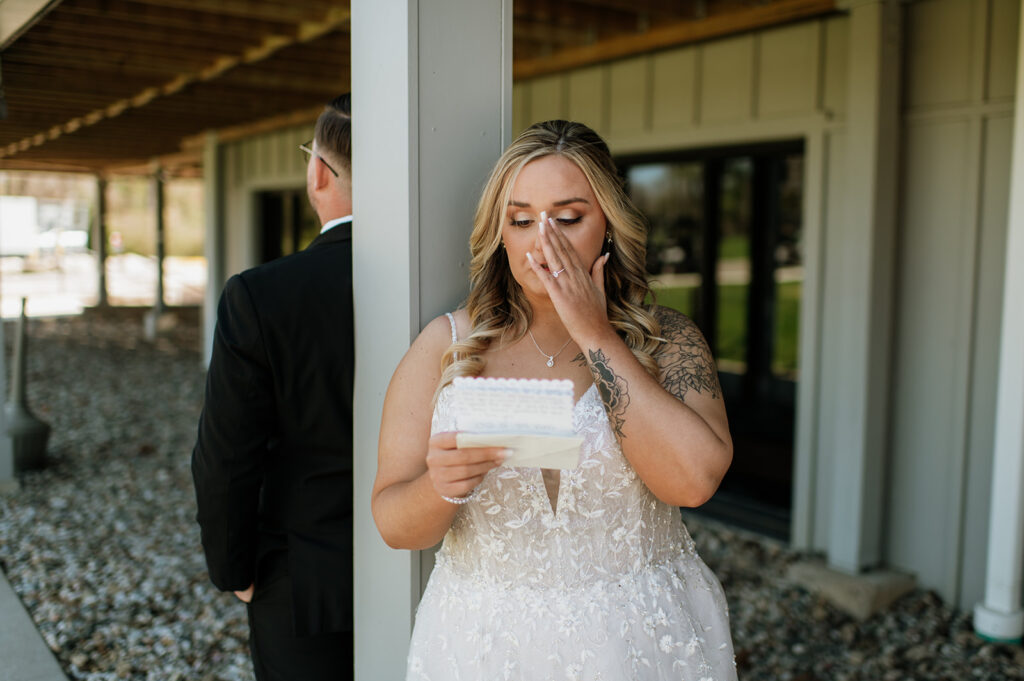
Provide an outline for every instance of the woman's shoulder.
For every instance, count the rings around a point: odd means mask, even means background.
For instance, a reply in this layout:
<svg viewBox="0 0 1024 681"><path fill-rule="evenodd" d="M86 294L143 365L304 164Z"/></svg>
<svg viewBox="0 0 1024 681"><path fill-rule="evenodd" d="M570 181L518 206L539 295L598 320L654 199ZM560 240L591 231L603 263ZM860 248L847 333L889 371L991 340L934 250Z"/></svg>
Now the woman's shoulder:
<svg viewBox="0 0 1024 681"><path fill-rule="evenodd" d="M652 314L661 327L660 337L670 343L691 342L698 339L703 340L702 334L694 321L689 317L676 309L660 305L654 305L651 309Z"/></svg>
<svg viewBox="0 0 1024 681"><path fill-rule="evenodd" d="M455 337L462 340L468 334L469 324L468 314L465 309L459 309L448 313L439 315L429 322L421 331L414 345L422 345L424 349L431 348L435 350L440 354L453 342L453 334L452 319L454 319L455 327Z"/></svg>
<svg viewBox="0 0 1024 681"><path fill-rule="evenodd" d="M423 381L423 385L429 385L432 391L440 377L441 358L452 343L452 328L447 314L441 314L426 324L411 345L399 365L395 375L403 381Z"/></svg>
<svg viewBox="0 0 1024 681"><path fill-rule="evenodd" d="M682 399L692 390L716 399L721 393L715 361L702 333L694 321L682 312L663 306L655 306L652 312L661 326L661 338L665 340L656 354L656 360L661 370L661 384L673 394Z"/></svg>
<svg viewBox="0 0 1024 681"><path fill-rule="evenodd" d="M463 340L469 335L470 325L470 320L468 312L465 308L460 308L440 315L430 322L424 330L435 325L437 329L432 329L432 333L441 334L442 330L450 342L457 340Z"/></svg>

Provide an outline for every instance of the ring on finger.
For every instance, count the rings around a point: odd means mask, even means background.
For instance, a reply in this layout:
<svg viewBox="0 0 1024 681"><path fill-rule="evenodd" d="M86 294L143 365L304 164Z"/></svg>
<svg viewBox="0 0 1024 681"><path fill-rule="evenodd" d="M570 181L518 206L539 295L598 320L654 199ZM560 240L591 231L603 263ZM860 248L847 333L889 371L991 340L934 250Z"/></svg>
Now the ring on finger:
<svg viewBox="0 0 1024 681"><path fill-rule="evenodd" d="M565 271L565 267L562 268L552 273L553 278L558 278L558 277L561 273Z"/></svg>

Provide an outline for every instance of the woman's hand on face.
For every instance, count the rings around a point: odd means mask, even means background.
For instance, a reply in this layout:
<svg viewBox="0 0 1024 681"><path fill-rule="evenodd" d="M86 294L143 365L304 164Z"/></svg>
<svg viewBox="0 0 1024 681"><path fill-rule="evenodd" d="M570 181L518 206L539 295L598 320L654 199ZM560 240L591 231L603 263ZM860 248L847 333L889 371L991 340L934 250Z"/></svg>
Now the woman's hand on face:
<svg viewBox="0 0 1024 681"><path fill-rule="evenodd" d="M542 212L539 225L540 241L547 265L547 270L534 260L531 253L527 252L527 257L533 270L544 286L562 322L573 338L582 346L584 338L598 333L608 326L606 299L604 284L604 269L610 254L599 255L593 263L582 263L577 252L555 221Z"/></svg>
<svg viewBox="0 0 1024 681"><path fill-rule="evenodd" d="M481 483L486 473L503 463L509 454L505 449L496 447L476 448L456 448L456 432L443 432L432 436L428 442L428 450L426 461L429 476L435 490L440 496L461 497L468 495Z"/></svg>

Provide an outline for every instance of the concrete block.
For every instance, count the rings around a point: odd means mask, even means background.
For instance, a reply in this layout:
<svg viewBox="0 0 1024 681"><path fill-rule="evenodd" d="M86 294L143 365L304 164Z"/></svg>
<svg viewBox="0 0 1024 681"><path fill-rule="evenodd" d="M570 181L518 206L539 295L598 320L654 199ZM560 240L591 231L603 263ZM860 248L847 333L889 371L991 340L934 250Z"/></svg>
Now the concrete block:
<svg viewBox="0 0 1024 681"><path fill-rule="evenodd" d="M897 599L916 588L916 581L911 575L887 570L875 570L860 574L852 575L833 569L821 562L804 561L792 564L788 569L786 577L790 581L822 597L831 604L859 620L864 620L886 609Z"/></svg>
<svg viewBox="0 0 1024 681"><path fill-rule="evenodd" d="M2 573L0 571L0 661L0 681L67 681L67 677L37 630L34 623Z"/></svg>

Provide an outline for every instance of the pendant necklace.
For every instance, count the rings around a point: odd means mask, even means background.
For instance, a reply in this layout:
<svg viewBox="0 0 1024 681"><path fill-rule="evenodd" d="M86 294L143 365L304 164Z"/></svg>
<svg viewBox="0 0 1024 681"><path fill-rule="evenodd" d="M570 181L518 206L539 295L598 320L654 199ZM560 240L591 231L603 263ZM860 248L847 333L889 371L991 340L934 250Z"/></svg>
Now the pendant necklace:
<svg viewBox="0 0 1024 681"><path fill-rule="evenodd" d="M546 364L549 368L553 367L555 362L555 358L567 347L572 340L571 336L555 354L549 355L541 349L530 329L527 330L533 343L539 352L547 359Z"/></svg>

